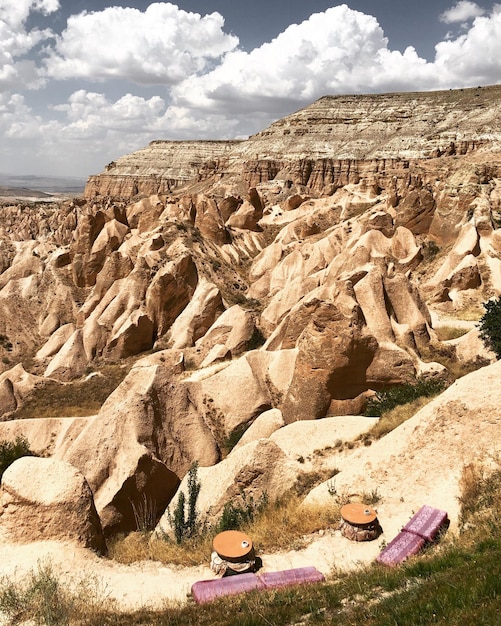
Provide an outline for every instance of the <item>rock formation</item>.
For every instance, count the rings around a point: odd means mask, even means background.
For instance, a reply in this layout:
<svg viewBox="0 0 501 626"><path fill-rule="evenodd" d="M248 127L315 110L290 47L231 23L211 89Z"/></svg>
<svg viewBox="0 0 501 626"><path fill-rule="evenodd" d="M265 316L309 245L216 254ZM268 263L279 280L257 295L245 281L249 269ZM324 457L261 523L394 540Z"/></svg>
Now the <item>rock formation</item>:
<svg viewBox="0 0 501 626"><path fill-rule="evenodd" d="M481 317L483 301L501 294L501 86L419 94L326 97L240 142L156 142L109 165L104 173L90 178L84 197L56 204L1 205L0 214L0 439L25 435L35 450L70 463L84 474L93 492L106 535L143 525L147 507L150 526L157 521L195 460L206 479L226 481L212 516L243 486L279 495L279 471L292 478L304 470L275 441L304 419L325 428L331 415L343 420L362 409L373 392L423 377L449 379L456 375L455 362L470 370L493 361L474 333L460 340L440 341L440 327ZM123 372L107 399L96 404L84 397L77 411L67 398L73 389L105 376L106 367ZM247 429L246 439L228 456L231 441ZM257 464L262 482L248 479Z"/></svg>
<svg viewBox="0 0 501 626"><path fill-rule="evenodd" d="M27 543L43 540L73 541L102 554L106 553L106 545L90 487L82 474L70 464L53 459L30 457L24 457L14 462L3 474L0 491L0 528L7 533L9 541Z"/></svg>

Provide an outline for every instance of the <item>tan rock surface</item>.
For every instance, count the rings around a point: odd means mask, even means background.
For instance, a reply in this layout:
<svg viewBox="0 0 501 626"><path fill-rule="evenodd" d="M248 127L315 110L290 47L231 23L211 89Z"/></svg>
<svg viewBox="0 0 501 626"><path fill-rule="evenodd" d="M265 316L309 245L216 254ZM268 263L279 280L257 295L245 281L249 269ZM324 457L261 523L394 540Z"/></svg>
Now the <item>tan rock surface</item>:
<svg viewBox="0 0 501 626"><path fill-rule="evenodd" d="M236 305L225 310L214 322L203 336L197 342L197 347L204 351L216 345L224 345L226 349L230 351L234 357L242 353L252 338L255 329L254 316L249 311L245 311L240 306Z"/></svg>
<svg viewBox="0 0 501 626"><path fill-rule="evenodd" d="M58 460L23 456L6 469L2 477L0 492L0 525L10 541L17 543L28 543L44 540L69 540L102 553L106 553L106 545L99 518L94 504L91 490L83 475L73 466Z"/></svg>
<svg viewBox="0 0 501 626"><path fill-rule="evenodd" d="M158 353L153 357L136 365L115 392L108 398L98 415L87 420L84 428L68 445L56 452L56 456L70 462L82 471L92 488L96 504L106 533L136 529L135 508L142 506L145 498L158 514L162 512L176 490L179 480L187 471L193 461L199 460L201 464L213 464L219 459L214 439L209 429L190 403L186 386L172 384L172 376L180 367L180 353L169 354Z"/></svg>
<svg viewBox="0 0 501 626"><path fill-rule="evenodd" d="M242 504L243 493L249 499L251 495L256 503L265 495L273 502L289 490L297 475L296 464L288 458L276 444L266 439L260 439L234 450L226 459L211 467L199 467L197 474L201 487L197 503L200 520L214 522L220 517L226 503ZM161 519L155 531L159 535L166 534L172 537L172 530L166 513ZM178 489L188 495L187 478L185 477ZM173 500L174 507L177 500L177 495Z"/></svg>
<svg viewBox="0 0 501 626"><path fill-rule="evenodd" d="M21 363L14 367L0 374L0 421L1 421L23 404L26 399L31 395L36 386L43 382L41 378L31 374L25 370Z"/></svg>
<svg viewBox="0 0 501 626"><path fill-rule="evenodd" d="M497 409L500 401L498 380L501 373L501 361L480 369L460 379L406 422L369 447L358 450L343 460L335 484L339 495L379 493L381 500L377 507L380 521L388 537L397 532L400 526L424 503L447 511L453 526L457 526L459 511L460 480L463 467L469 463L486 463L501 450L501 442L498 435L500 418ZM323 484L313 490L304 502L329 502L332 497L328 492L328 484ZM479 389L489 390L489 393L479 393Z"/></svg>
<svg viewBox="0 0 501 626"><path fill-rule="evenodd" d="M244 433L236 445L234 450L239 448L253 441L264 438L268 438L275 432L285 425L281 411L275 408L264 412L256 418L249 428Z"/></svg>

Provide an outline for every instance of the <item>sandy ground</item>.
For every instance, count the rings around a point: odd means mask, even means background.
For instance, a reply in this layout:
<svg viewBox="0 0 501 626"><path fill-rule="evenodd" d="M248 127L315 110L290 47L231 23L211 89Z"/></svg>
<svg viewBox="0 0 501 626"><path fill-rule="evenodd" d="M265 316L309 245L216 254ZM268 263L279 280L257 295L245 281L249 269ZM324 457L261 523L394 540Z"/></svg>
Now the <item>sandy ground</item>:
<svg viewBox="0 0 501 626"><path fill-rule="evenodd" d="M351 498L376 492L381 498L375 507L384 532L376 541L358 543L347 540L335 528L314 534L306 548L271 554L259 554L263 561L263 571L273 571L305 566L315 566L326 575L340 571L349 571L374 561L384 542L388 543L424 503L447 511L451 522L450 535L457 529L461 473L465 464L501 460L501 412L501 360L460 379L406 422L368 448L360 447L337 457L340 473L335 476L336 497ZM0 575L12 579L20 579L43 563L50 563L54 574L70 584L94 578L110 600L116 601L115 610L126 611L142 608L162 608L171 603L186 603L192 584L198 580L216 578L208 567L210 555L207 555L207 566L191 567L169 567L151 561L124 565L96 556L93 552L74 545L55 542L42 542L19 545L8 544L0 526ZM331 480L313 489L306 498L306 502L328 505L333 499Z"/></svg>
<svg viewBox="0 0 501 626"><path fill-rule="evenodd" d="M75 545L56 542L40 542L23 545L8 544L0 540L0 576L5 576L12 580L20 580L40 566L49 564L54 574L69 585L78 585L79 581L93 581L110 601L115 601L117 611L127 611L143 608L164 608L169 604L182 604L188 601L192 584L198 580L217 578L207 566L189 567L167 566L151 561L123 565L104 558L100 558L90 551ZM373 560L379 552L381 539L364 543L355 543L341 536L339 531L332 529L312 536L311 544L304 549L269 555L260 554L263 560L263 572L313 565L327 576L334 571L351 570Z"/></svg>

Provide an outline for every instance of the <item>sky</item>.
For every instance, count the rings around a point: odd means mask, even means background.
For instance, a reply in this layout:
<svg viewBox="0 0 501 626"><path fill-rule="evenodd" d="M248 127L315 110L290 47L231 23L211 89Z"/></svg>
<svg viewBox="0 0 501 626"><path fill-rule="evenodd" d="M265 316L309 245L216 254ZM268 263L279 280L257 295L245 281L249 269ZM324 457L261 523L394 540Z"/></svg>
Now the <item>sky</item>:
<svg viewBox="0 0 501 626"><path fill-rule="evenodd" d="M325 95L449 89L501 83L501 3L481 0L348 0L343 4L313 0L180 0L176 3L125 0L0 0L0 174L85 177L101 172L106 164L157 139L221 139L244 138Z"/></svg>

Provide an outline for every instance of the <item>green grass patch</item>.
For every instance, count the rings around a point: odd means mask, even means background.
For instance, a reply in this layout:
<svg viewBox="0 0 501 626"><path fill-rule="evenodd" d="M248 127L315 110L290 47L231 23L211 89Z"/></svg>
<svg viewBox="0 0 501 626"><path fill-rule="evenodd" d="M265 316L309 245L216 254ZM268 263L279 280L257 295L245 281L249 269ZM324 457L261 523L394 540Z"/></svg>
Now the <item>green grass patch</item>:
<svg viewBox="0 0 501 626"><path fill-rule="evenodd" d="M439 341L447 341L456 339L461 337L468 333L470 329L454 326L441 326L434 329L436 334Z"/></svg>
<svg viewBox="0 0 501 626"><path fill-rule="evenodd" d="M378 391L375 396L368 401L364 414L367 416L380 416L398 406L404 405L415 401L421 398L431 398L439 394L446 386L445 382L441 380L429 379L419 379L415 382L395 386L385 390Z"/></svg>

